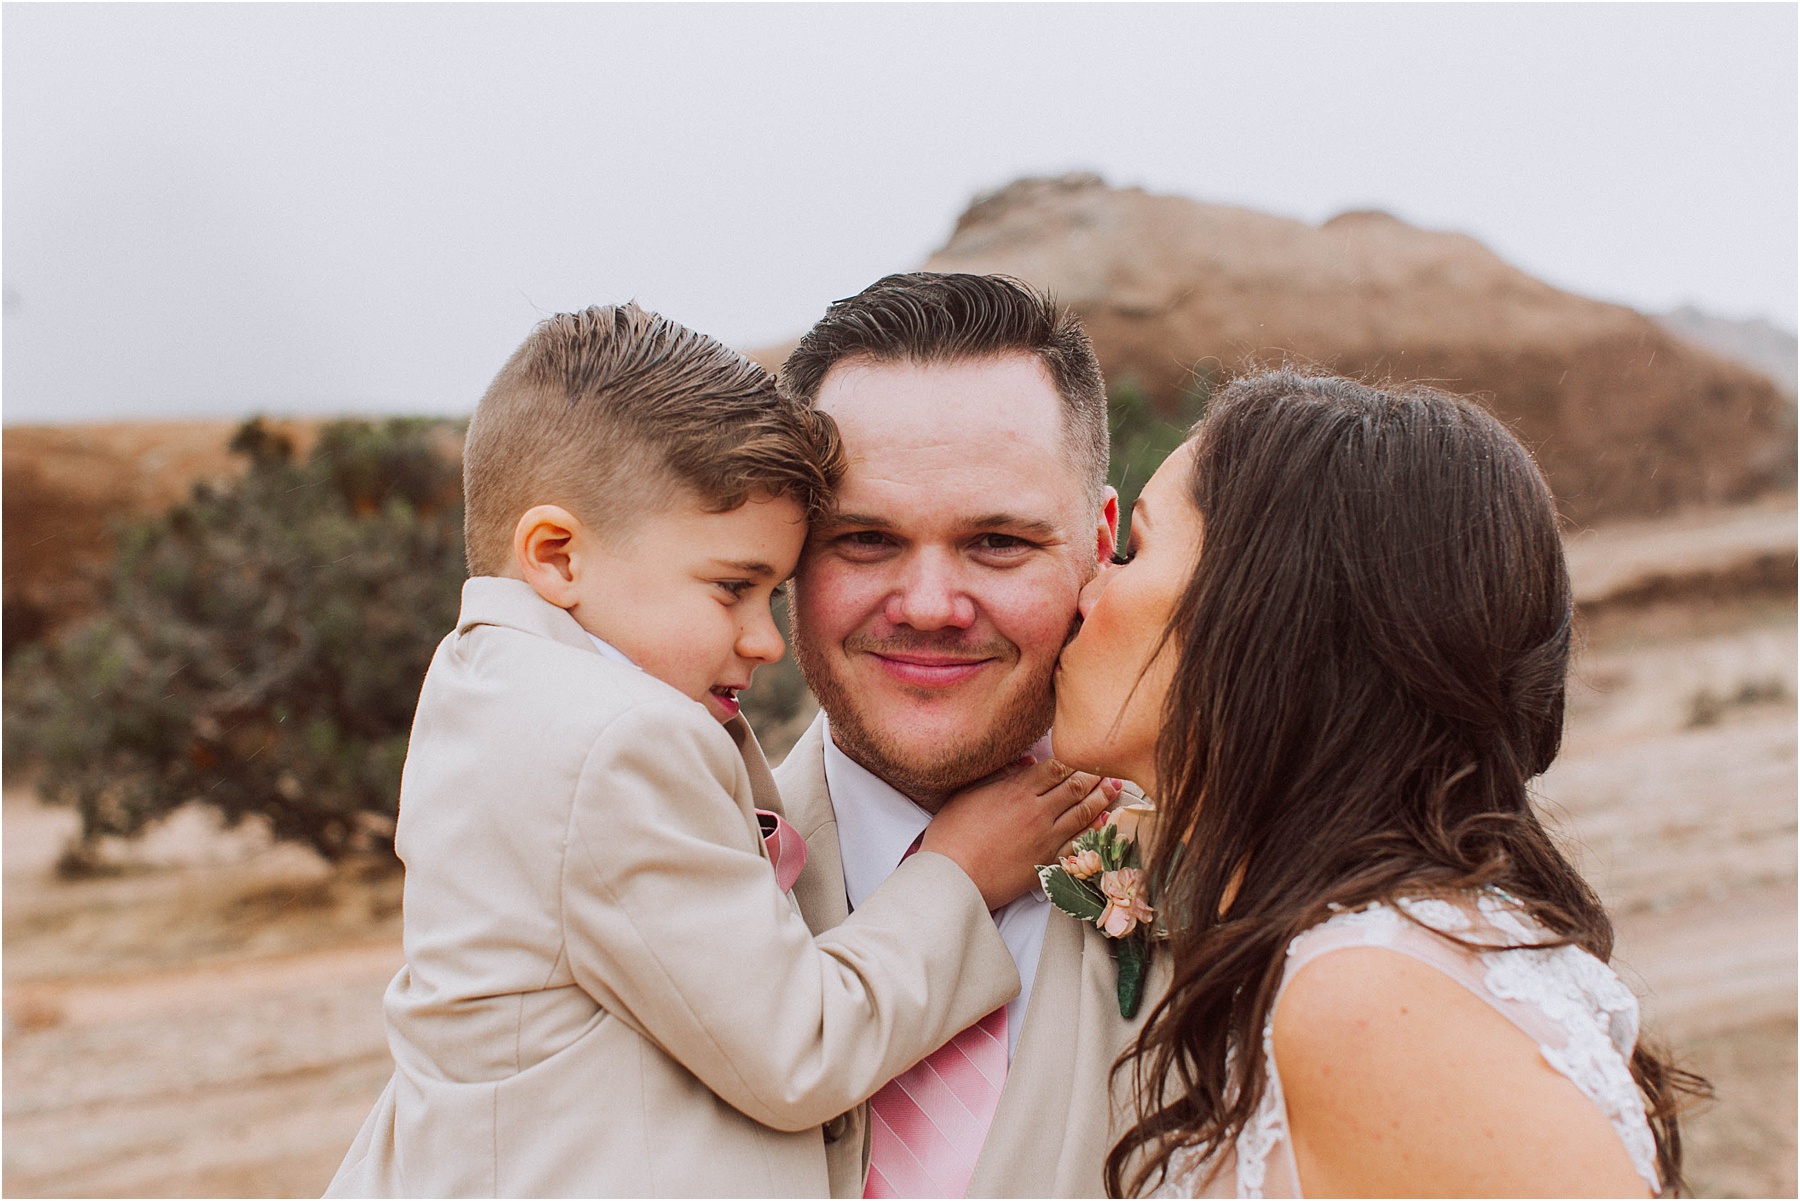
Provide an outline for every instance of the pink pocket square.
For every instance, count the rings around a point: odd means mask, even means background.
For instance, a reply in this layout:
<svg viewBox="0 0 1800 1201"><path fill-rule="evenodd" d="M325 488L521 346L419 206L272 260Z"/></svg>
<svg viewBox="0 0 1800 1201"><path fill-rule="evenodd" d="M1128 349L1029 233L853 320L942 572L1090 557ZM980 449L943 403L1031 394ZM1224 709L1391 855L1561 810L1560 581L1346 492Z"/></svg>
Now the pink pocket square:
<svg viewBox="0 0 1800 1201"><path fill-rule="evenodd" d="M806 843L791 824L778 814L760 809L755 811L768 857L774 869L779 887L785 892L790 892L805 865L808 853Z"/></svg>

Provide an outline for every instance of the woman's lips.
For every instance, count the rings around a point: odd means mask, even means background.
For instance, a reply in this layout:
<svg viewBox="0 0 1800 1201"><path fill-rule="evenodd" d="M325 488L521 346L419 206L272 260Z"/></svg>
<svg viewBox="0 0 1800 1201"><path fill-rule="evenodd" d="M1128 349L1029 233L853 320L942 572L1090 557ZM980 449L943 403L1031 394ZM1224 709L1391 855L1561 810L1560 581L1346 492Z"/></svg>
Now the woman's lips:
<svg viewBox="0 0 1800 1201"><path fill-rule="evenodd" d="M964 659L947 659L924 656L873 653L872 657L890 677L909 685L929 687L947 687L962 683L973 677L994 660L985 658L972 660Z"/></svg>

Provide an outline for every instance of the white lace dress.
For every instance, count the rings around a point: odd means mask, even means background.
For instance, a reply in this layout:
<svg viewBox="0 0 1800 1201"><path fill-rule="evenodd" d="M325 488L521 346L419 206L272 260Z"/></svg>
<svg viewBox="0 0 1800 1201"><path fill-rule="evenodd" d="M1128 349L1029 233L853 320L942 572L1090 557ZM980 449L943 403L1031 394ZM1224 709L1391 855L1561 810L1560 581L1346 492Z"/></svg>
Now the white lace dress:
<svg viewBox="0 0 1800 1201"><path fill-rule="evenodd" d="M1509 897L1491 889L1473 900L1411 899L1396 903L1423 925L1481 943L1519 948L1478 953L1436 936L1385 904L1340 913L1300 934L1289 945L1281 989L1309 962L1333 950L1359 946L1382 947L1406 954L1454 978L1535 1040L1546 1062L1573 1082L1608 1117L1650 1193L1658 1193L1654 1143L1641 1096L1627 1066L1638 1035L1639 1011L1635 996L1607 965L1575 946L1537 947L1546 936ZM1206 1181L1213 1163L1197 1150L1177 1151L1159 1196L1301 1197L1301 1192L1274 1055L1272 1017L1261 1038L1267 1084L1254 1114L1216 1176Z"/></svg>

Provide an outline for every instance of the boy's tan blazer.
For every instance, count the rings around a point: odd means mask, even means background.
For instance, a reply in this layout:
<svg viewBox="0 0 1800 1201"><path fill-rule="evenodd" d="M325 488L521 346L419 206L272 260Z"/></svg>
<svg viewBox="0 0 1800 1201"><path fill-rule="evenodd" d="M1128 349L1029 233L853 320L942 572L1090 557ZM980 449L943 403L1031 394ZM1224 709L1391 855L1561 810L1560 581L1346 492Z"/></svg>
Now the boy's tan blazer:
<svg viewBox="0 0 1800 1201"><path fill-rule="evenodd" d="M1102 1170L1106 1155L1130 1121L1129 1085L1122 1084L1116 1102L1108 1100L1112 1064L1134 1039L1146 1015L1169 984L1167 955L1154 960L1144 1002L1134 1020L1121 1018L1116 995L1116 971L1107 940L1091 926L1054 910L1050 915L1030 1000L1000 1101L969 1186L969 1197L1104 1197ZM808 843L808 859L793 895L815 933L837 928L849 915L836 820L824 774L824 721L816 719L774 773L784 799L786 816ZM864 1104L825 1126L833 1197L861 1197L869 1154L868 1106Z"/></svg>
<svg viewBox="0 0 1800 1201"><path fill-rule="evenodd" d="M405 862L405 966L384 1001L396 1071L333 1182L330 1196L822 1196L828 1180L820 1126L1018 991L1018 976L974 885L948 858L920 853L846 925L815 937L773 881L752 809L777 807L767 767L742 718L723 729L700 705L646 674L604 657L571 618L520 582L482 576L467 582L458 629L439 646L421 695L402 785L396 846Z"/></svg>

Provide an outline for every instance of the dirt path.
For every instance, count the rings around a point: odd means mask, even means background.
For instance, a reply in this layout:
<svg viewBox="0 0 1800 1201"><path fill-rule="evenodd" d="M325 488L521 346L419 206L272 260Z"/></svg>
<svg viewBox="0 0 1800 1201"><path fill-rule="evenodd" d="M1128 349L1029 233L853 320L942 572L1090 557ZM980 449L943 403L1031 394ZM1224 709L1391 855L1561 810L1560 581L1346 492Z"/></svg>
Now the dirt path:
<svg viewBox="0 0 1800 1201"><path fill-rule="evenodd" d="M1753 578L1757 564L1794 559L1798 540L1794 496L1788 493L1730 509L1699 509L1669 518L1624 522L1573 531L1565 536L1565 549L1578 600L1583 605L1669 583L1721 577ZM1791 586L1792 568L1786 572Z"/></svg>
<svg viewBox="0 0 1800 1201"><path fill-rule="evenodd" d="M292 848L271 848L252 830L221 834L199 815L182 815L130 853L126 870L112 878L59 882L48 871L73 820L14 791L5 796L4 1194L9 1195L318 1195L390 1072L379 1003L398 963L398 879L373 872L331 871ZM1686 1124L1691 1180L1700 1196L1795 1195L1796 614L1793 598L1757 594L1734 602L1615 608L1589 624L1571 695L1566 752L1540 784L1546 810L1617 917L1619 964L1645 1001L1646 1028L1718 1085L1718 1105ZM1648 577L1721 572L1709 548L1738 537L1760 556L1794 529L1791 509L1785 527L1765 513L1733 514L1726 534L1704 525L1626 529L1618 544L1639 566L1607 577L1606 554L1577 561L1578 575L1602 595Z"/></svg>
<svg viewBox="0 0 1800 1201"><path fill-rule="evenodd" d="M47 1196L318 1195L391 1069L380 1010L381 993L399 965L397 878L329 872L310 856L268 846L251 831L219 832L197 815L185 815L134 851L132 869L114 878L59 883L46 870L74 825L68 813L41 809L20 793L8 792L5 805L6 960L4 1090L4 1193Z"/></svg>
<svg viewBox="0 0 1800 1201"><path fill-rule="evenodd" d="M380 994L401 961L396 944L382 943L142 976L23 986L7 996L17 1024L38 1029L9 1039L5 1064L6 1190L9 1195L316 1195L324 1186L391 1068L380 1013ZM101 1071L77 1070L75 1065L105 1065Z"/></svg>
<svg viewBox="0 0 1800 1201"><path fill-rule="evenodd" d="M1589 623L1573 681L1564 753L1538 785L1546 807L1616 919L1618 965L1644 1001L1645 1029L1716 1085L1718 1102L1685 1122L1690 1184L1700 1196L1795 1196L1796 1187L1796 793L1796 614L1792 600L1760 595L1706 605L1670 604L1611 612ZM1732 526L1762 553L1794 529L1755 514ZM1687 563L1715 565L1705 528L1686 531ZM1652 568L1613 577L1628 588L1657 570ZM1632 539L1636 549L1668 535L1651 529Z"/></svg>

